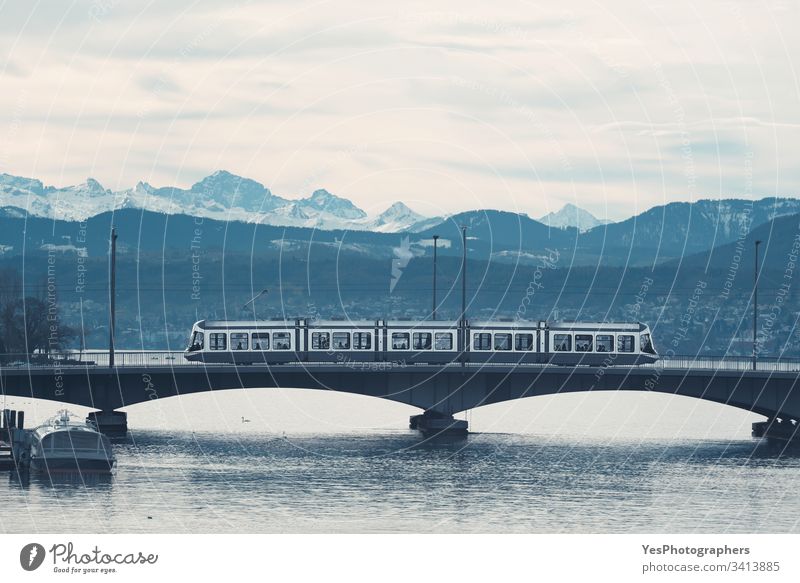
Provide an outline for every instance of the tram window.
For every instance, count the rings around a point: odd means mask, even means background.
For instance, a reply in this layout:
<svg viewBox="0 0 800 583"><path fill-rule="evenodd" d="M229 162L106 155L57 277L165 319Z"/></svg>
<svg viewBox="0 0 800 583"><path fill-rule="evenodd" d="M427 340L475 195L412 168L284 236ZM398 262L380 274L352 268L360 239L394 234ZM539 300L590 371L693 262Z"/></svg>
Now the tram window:
<svg viewBox="0 0 800 583"><path fill-rule="evenodd" d="M588 352L592 351L593 338L592 335L582 334L575 334L575 350L578 352Z"/></svg>
<svg viewBox="0 0 800 583"><path fill-rule="evenodd" d="M231 346L232 350L248 350L248 333L231 333Z"/></svg>
<svg viewBox="0 0 800 583"><path fill-rule="evenodd" d="M473 350L491 350L491 345L492 339L490 333L475 333L473 336Z"/></svg>
<svg viewBox="0 0 800 583"><path fill-rule="evenodd" d="M428 332L414 332L413 335L413 346L414 350L430 350L432 346L432 334Z"/></svg>
<svg viewBox="0 0 800 583"><path fill-rule="evenodd" d="M494 350L499 351L504 351L511 350L511 345L512 335L509 333L496 333L494 336Z"/></svg>
<svg viewBox="0 0 800 583"><path fill-rule="evenodd" d="M617 335L617 352L634 352L634 335Z"/></svg>
<svg viewBox="0 0 800 583"><path fill-rule="evenodd" d="M350 349L350 332L334 332L332 341L334 350L343 350Z"/></svg>
<svg viewBox="0 0 800 583"><path fill-rule="evenodd" d="M353 348L361 350L367 350L371 349L371 333L367 332L353 332Z"/></svg>
<svg viewBox="0 0 800 583"><path fill-rule="evenodd" d="M204 343L204 336L203 332L195 331L193 334L192 339L190 343L190 350L195 351L203 349Z"/></svg>
<svg viewBox="0 0 800 583"><path fill-rule="evenodd" d="M269 333L263 332L259 333L252 333L251 337L253 350L269 350Z"/></svg>
<svg viewBox="0 0 800 583"><path fill-rule="evenodd" d="M595 339L596 351L599 352L612 352L614 343L613 342L613 335L596 335Z"/></svg>
<svg viewBox="0 0 800 583"><path fill-rule="evenodd" d="M571 340L571 334L553 334L553 351L572 351Z"/></svg>
<svg viewBox="0 0 800 583"><path fill-rule="evenodd" d="M453 338L452 333L447 332L443 333L438 331L435 335L435 350L443 350L447 351L452 350L453 344Z"/></svg>
<svg viewBox="0 0 800 583"><path fill-rule="evenodd" d="M400 333L396 332L392 334L392 350L408 350L410 346L410 333Z"/></svg>
<svg viewBox="0 0 800 583"><path fill-rule="evenodd" d="M274 332L273 335L273 350L291 350L291 337L289 332Z"/></svg>
<svg viewBox="0 0 800 583"><path fill-rule="evenodd" d="M330 333L326 332L312 332L312 350L330 350Z"/></svg>
<svg viewBox="0 0 800 583"><path fill-rule="evenodd" d="M640 334L640 351L647 353L655 354L655 351L652 345L650 334Z"/></svg>
<svg viewBox="0 0 800 583"><path fill-rule="evenodd" d="M533 334L515 334L515 350L520 351L529 351L533 349Z"/></svg>
<svg viewBox="0 0 800 583"><path fill-rule="evenodd" d="M227 350L227 333L209 333L209 350Z"/></svg>

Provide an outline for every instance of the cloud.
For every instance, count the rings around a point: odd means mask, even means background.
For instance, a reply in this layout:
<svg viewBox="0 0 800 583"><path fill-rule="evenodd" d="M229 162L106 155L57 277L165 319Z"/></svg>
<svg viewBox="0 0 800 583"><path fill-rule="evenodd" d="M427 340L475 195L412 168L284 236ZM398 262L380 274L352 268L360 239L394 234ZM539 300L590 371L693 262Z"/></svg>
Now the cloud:
<svg viewBox="0 0 800 583"><path fill-rule="evenodd" d="M4 61L0 61L0 75L5 75L11 77L24 77L26 73L25 69L19 64L11 60Z"/></svg>
<svg viewBox="0 0 800 583"><path fill-rule="evenodd" d="M689 122L666 122L660 123L637 121L615 121L592 127L592 132L625 131L632 131L640 135L662 136L679 135L685 133L687 129L714 129L721 130L753 128L777 128L800 129L800 123L788 122L768 121L753 117L739 117L706 119Z"/></svg>
<svg viewBox="0 0 800 583"><path fill-rule="evenodd" d="M742 155L752 152L752 190L793 194L800 190L794 149L800 135L794 55L800 54L800 38L793 32L797 6L787 2L777 18L767 6L689 2L659 6L628 0L550 5L521 2L472 6L453 0L431 3L281 2L189 0L144 4L112 0L44 1L36 4L12 0L0 6L2 92L0 104L0 171L32 176L54 184L76 183L89 174L114 188L129 186L144 178L158 184L188 184L221 167L252 177L283 195L307 194L307 188L322 187L349 197L366 209L397 201L434 200L429 212L446 213L481 206L519 210L537 217L564 201L625 216L633 205L744 192L748 179L742 168ZM691 141L693 182L688 180L682 145L686 135Z"/></svg>

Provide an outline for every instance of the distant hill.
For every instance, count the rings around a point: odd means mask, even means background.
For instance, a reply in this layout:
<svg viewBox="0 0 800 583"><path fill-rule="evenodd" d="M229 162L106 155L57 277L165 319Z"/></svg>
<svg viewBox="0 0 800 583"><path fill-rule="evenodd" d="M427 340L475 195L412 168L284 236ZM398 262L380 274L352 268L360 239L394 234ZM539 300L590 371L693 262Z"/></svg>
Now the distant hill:
<svg viewBox="0 0 800 583"><path fill-rule="evenodd" d="M199 319L312 315L351 318L425 318L429 314L431 295L430 232L413 241L413 235L358 232L332 232L213 220L125 209L113 215L118 229L118 315L120 348L182 348L192 322ZM568 246L577 236L577 229L550 229L538 222L509 213L484 212L459 217L438 229L443 244L437 272L441 319L458 317L460 306L460 222L465 222L477 238L469 238L468 312L473 319L512 318L583 320L640 320L652 324L657 347L672 347L677 354L737 352L747 354L751 322L752 239L762 239L762 306L773 305L787 269L800 222L800 215L775 218L741 239L708 251L664 262L656 266L579 265L566 250L525 263L512 262L487 250L539 241L530 254L549 254L550 244ZM84 327L87 346L103 346L107 340L108 235L112 214L106 213L83 224L36 218L0 217L0 267L13 267L24 273L26 294L44 294L46 278L53 278L64 323ZM766 352L775 353L788 341L793 355L800 352L792 327L800 306L800 281L792 287L764 345ZM271 292L248 311L241 306L265 286ZM728 288L727 280L735 261L736 273Z"/></svg>
<svg viewBox="0 0 800 583"><path fill-rule="evenodd" d="M429 239L435 234L439 235L448 247L443 252L447 254L461 255L461 225L467 226L468 247L471 258L493 259L505 262L532 264L548 255L548 250L557 250L562 251L574 248L578 240L578 230L573 228L559 229L551 228L524 215L509 212L493 210L463 212L452 216L442 223L414 234L414 239Z"/></svg>
<svg viewBox="0 0 800 583"><path fill-rule="evenodd" d="M100 214L82 223L31 216L14 207L0 208L0 254L9 256L21 253L45 252L45 245L83 249L90 257L107 253L108 235L112 219L120 234L120 251L189 253L193 245L208 250L256 254L288 246L326 245L342 249L353 247L363 256L391 259L407 237L409 250L416 257L431 255L433 235L439 235L439 251L442 256L461 256L461 225L467 225L468 248L470 259L495 261L523 266L537 265L556 251L562 266L652 266L701 253L731 243L774 218L800 212L800 200L768 198L750 203L738 200L716 202L676 203L654 208L627 220L594 228L583 234L573 227L553 228L521 214L493 210L471 211L454 215L432 226L418 225L421 230L398 233L389 228L384 232L360 230L329 230L305 227L286 227L253 222L229 221L129 208ZM413 222L419 216L403 206L393 205L393 210L383 216L384 226L395 220Z"/></svg>
<svg viewBox="0 0 800 583"><path fill-rule="evenodd" d="M14 213L0 213L0 244L6 248L5 255L45 253L48 245L69 246L90 256L103 256L107 254L110 229L113 222L119 234L118 247L121 254L161 253L165 252L190 254L194 248L205 251L253 253L258 254L271 248L278 249L290 242L311 242L334 246L360 245L362 249L391 257L391 248L400 244L400 234L359 231L328 231L297 227L286 227L233 221L229 222L177 214L169 215L136 209L124 209L112 213L108 212L95 216L84 222L55 220L38 217L27 217Z"/></svg>
<svg viewBox="0 0 800 583"><path fill-rule="evenodd" d="M800 214L779 217L758 226L741 238L733 242L718 246L712 249L667 262L663 266L681 267L695 271L708 273L715 272L725 273L742 272L751 282L754 268L755 241L762 241L759 250L759 265L762 272L788 273L790 277L784 278L786 283L793 283L795 288L800 288L800 222Z"/></svg>
<svg viewBox="0 0 800 583"><path fill-rule="evenodd" d="M732 242L752 229L777 217L800 213L800 199L766 198L757 201L749 201L738 199L714 200L702 200L692 203L678 202L652 208L630 219L593 228L580 237L576 254L586 258L594 254L601 264L654 265L661 262L690 255Z"/></svg>

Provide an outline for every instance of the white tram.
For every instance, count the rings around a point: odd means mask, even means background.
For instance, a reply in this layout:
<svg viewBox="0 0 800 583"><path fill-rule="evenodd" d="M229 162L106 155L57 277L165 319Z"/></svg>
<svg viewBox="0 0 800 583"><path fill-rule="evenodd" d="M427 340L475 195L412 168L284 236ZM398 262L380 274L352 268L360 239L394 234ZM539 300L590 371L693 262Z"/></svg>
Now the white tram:
<svg viewBox="0 0 800 583"><path fill-rule="evenodd" d="M491 363L530 363L568 365L635 365L655 362L658 358L648 326L639 322L623 323L496 321L469 321L462 328L458 322L369 320L359 321L296 319L298 320L221 321L203 320L194 324L189 346L184 353L187 360L211 363L250 364L282 364L298 362L391 362L443 364L454 362Z"/></svg>

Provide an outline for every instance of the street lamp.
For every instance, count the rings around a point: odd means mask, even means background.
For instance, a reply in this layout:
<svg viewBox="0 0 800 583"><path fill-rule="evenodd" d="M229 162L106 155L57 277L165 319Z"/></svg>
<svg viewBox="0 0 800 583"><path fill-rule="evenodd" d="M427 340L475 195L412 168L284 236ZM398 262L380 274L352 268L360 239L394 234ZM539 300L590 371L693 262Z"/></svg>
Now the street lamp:
<svg viewBox="0 0 800 583"><path fill-rule="evenodd" d="M462 246L463 250L462 259L462 303L461 318L462 326L466 326L466 271L467 249L467 239L466 235L467 229L466 225L462 225L461 229L462 231Z"/></svg>
<svg viewBox="0 0 800 583"><path fill-rule="evenodd" d="M752 350L752 366L753 370L756 370L757 360L757 331L758 309L758 289L759 267L759 246L761 242L759 239L754 242L755 248L755 255L754 259L755 263L753 289L753 322L752 341L753 345Z"/></svg>
<svg viewBox="0 0 800 583"><path fill-rule="evenodd" d="M114 369L115 363L115 336L116 314L116 247L117 233L115 227L112 226L111 231L109 263L109 367Z"/></svg>
<svg viewBox="0 0 800 583"><path fill-rule="evenodd" d="M466 317L466 270L467 248L467 239L466 235L467 229L466 225L461 225L462 237L462 250L463 248L462 259L461 277L462 283L462 300L460 324L460 335L462 339L461 352L460 358L462 366L466 366L466 352L469 340L467 336Z"/></svg>

